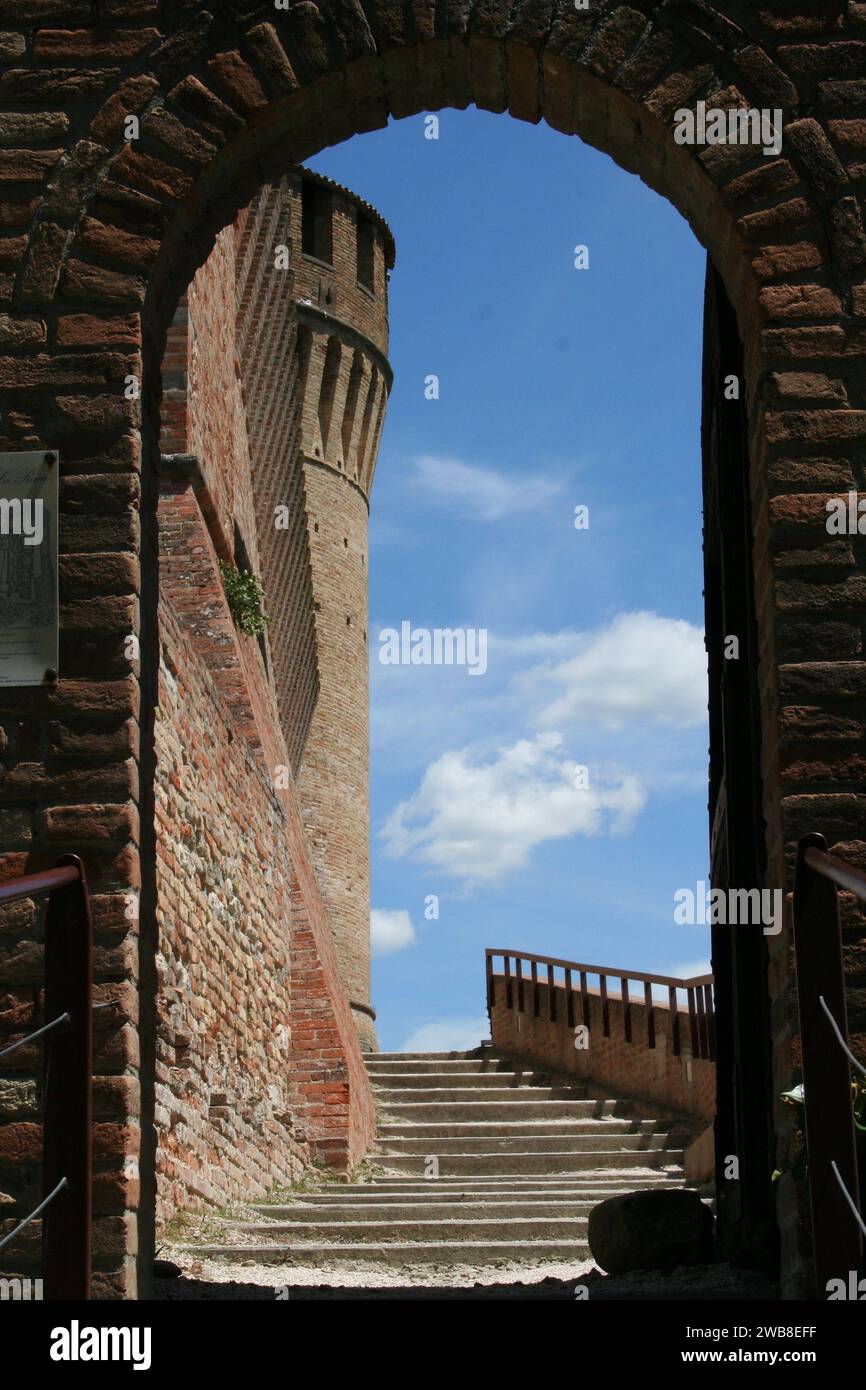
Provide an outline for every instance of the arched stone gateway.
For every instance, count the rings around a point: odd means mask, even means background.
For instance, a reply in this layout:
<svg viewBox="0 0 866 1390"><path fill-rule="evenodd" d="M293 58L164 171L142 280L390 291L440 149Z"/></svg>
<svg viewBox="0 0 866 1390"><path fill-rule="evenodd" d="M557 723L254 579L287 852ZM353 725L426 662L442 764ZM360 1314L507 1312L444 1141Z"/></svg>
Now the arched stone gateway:
<svg viewBox="0 0 866 1390"><path fill-rule="evenodd" d="M721 277L742 341L752 525L764 843L752 847L770 885L790 885L793 841L815 827L856 857L866 854L860 786L866 667L862 659L864 556L860 537L829 543L823 524L825 495L860 485L857 460L866 440L866 241L862 222L866 163L866 7L853 3L714 7L699 0L652 0L630 4L534 0L500 3L257 3L251 0L18 0L0 35L0 173L5 183L0 232L0 447L6 450L59 449L62 462L61 679L39 692L0 692L4 738L18 758L4 776L2 807L27 811L4 836L3 875L41 866L67 847L84 854L95 890L100 993L117 1006L100 1054L96 1251L102 1292L114 1297L135 1291L139 1213L146 1274L150 1194L154 872L152 717L157 659L155 533L157 367L176 302L222 229L265 183L323 147L415 112L473 104L580 136L667 197L689 221ZM675 112L699 104L782 113L783 142L777 155L748 144L678 144ZM791 969L788 926L769 942L768 995L757 991L772 1046L772 1081L758 1090L762 1108L792 1075ZM786 1269L793 1280L802 1210L792 1180L782 1179L776 1211ZM369 1098L356 1045L344 1042L357 1152L369 1130ZM740 1058L720 1081L743 1090L770 1058ZM789 1130L776 1108L777 1167L788 1167ZM123 646L130 631L139 634L141 657L130 669ZM143 380L142 400L126 399L128 376ZM862 950L852 934L850 968L862 970ZM141 891L140 919L129 921L129 900ZM139 1208L137 1162L146 1188Z"/></svg>

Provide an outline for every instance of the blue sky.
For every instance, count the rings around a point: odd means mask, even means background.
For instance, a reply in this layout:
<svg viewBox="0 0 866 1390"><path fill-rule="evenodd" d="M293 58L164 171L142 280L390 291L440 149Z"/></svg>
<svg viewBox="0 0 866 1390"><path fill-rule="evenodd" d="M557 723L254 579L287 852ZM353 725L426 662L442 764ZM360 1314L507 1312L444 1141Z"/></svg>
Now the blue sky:
<svg viewBox="0 0 866 1390"><path fill-rule="evenodd" d="M370 567L372 894L374 917L373 995L383 1049L462 1047L484 1037L484 946L504 946L610 966L680 974L706 968L708 932L673 922L673 892L708 877L706 692L701 571L700 372L704 252L677 211L604 155L558 132L473 110L441 112L438 141L426 139L421 115L324 152L310 164L377 205L394 231L398 255L391 281L391 358L395 377L372 497ZM488 634L487 671L472 677L466 667L382 665L379 633L408 619L415 628L484 628ZM425 378L439 376L439 399L425 399ZM575 506L589 507L589 528L575 529ZM577 245L589 247L589 269L574 268ZM439 897L439 919L425 918L426 896ZM589 768L589 788L574 788L577 766Z"/></svg>

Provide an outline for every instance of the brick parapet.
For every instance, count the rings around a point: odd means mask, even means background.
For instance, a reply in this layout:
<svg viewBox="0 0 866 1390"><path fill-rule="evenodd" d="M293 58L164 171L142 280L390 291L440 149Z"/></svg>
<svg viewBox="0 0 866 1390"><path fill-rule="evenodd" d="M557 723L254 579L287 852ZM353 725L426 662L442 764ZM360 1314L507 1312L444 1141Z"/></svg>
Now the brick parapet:
<svg viewBox="0 0 866 1390"><path fill-rule="evenodd" d="M715 1116L715 1063L691 1053L688 1011L680 1010L681 1055L674 1054L670 1033L670 1009L664 1002L654 1003L655 1047L646 1044L646 1009L643 1001L630 1001L631 1042L626 1041L622 1000L612 992L608 994L609 1035L604 1035L601 998L597 990L587 989L589 1020L585 1040L579 1047L575 1028L568 1025L565 987L554 985L556 1018L551 1021L548 985L538 983L538 1014L531 1008L507 1007L504 975L494 975L496 998L491 1014L492 1041L495 1047L508 1055L520 1055L556 1072L576 1076L617 1096L631 1097L691 1116L706 1126ZM581 1024L580 995L575 995L575 1020Z"/></svg>

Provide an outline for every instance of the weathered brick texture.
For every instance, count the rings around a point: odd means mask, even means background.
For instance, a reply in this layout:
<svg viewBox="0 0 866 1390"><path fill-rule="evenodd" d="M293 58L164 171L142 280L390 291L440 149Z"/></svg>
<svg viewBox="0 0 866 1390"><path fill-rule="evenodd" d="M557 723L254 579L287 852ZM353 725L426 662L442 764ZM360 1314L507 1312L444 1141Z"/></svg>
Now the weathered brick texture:
<svg viewBox="0 0 866 1390"><path fill-rule="evenodd" d="M551 1021L548 985L538 983L538 1015L531 1004L531 986L526 987L527 1002L523 1011L517 1008L515 986L512 1007L507 1006L505 976L495 975L495 1001L491 1014L492 1041L497 1050L543 1064L553 1072L576 1075L615 1095L629 1096L693 1116L709 1124L715 1115L715 1063L691 1053L688 1009L680 1008L681 1054L675 1056L670 1034L670 1010L665 1002L654 1003L655 1047L647 1047L646 1009L643 1000L630 1000L631 1043L626 1040L621 997L610 991L608 995L609 1034L604 1036L602 1003L598 990L587 990L589 1015L587 1047L575 1047L575 1028L568 1026L565 988L555 984L555 1019ZM575 995L575 1021L583 1023L579 994Z"/></svg>
<svg viewBox="0 0 866 1390"><path fill-rule="evenodd" d="M158 723L157 840L160 930L156 1105L159 1216L164 1217L196 1198L220 1205L295 1179L308 1155L307 1139L292 1107L290 940L292 863L283 810L259 761L243 738L234 737L205 658L197 651L195 637L179 624L169 596L160 613L163 645Z"/></svg>
<svg viewBox="0 0 866 1390"><path fill-rule="evenodd" d="M361 930L360 957L369 959L369 886L353 862L367 863L366 766L366 658L356 687L349 678L341 629L316 632L309 537L314 534L300 451L301 422L308 398L309 357L298 350L296 301L309 290L300 271L300 179L269 187L220 235L175 314L163 359L162 484L160 503L160 687L156 728L159 1019L156 1052L157 1201L160 1218L192 1199L223 1203L289 1182L311 1158L345 1169L361 1158L370 1136L372 1105L349 1008L355 982L347 978L346 958L353 931ZM353 761L363 772L357 805L339 804L321 833L326 849L311 871L295 779L309 746L311 719L320 745L329 741L341 752L318 783L317 829ZM260 642L239 633L230 619L217 560L230 558L262 575L270 627ZM349 876L355 916L347 923L330 891L329 865ZM345 263L334 269L333 296L355 281L355 258L339 242ZM336 525L357 487L327 509L328 522ZM366 606L366 568L360 567L358 604ZM276 263L279 248L291 254L292 264ZM366 543L366 505L359 540ZM274 525L280 509L289 525Z"/></svg>

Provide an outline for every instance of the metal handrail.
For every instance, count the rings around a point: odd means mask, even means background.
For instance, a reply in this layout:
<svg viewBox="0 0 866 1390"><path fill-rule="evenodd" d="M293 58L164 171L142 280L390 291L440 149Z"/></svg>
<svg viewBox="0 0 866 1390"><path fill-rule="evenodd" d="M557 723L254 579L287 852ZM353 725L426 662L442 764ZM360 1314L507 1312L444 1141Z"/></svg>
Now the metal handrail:
<svg viewBox="0 0 866 1390"><path fill-rule="evenodd" d="M68 1012L64 1012L46 1024L32 1032L25 1037L14 1042L0 1049L0 1058L5 1056L46 1034L55 1028L71 1021L71 1017Z"/></svg>
<svg viewBox="0 0 866 1390"><path fill-rule="evenodd" d="M713 973L687 979L582 963L521 951L498 948L486 948L486 956L507 956L570 970L649 983L656 983L671 987L683 988L714 983Z"/></svg>
<svg viewBox="0 0 866 1390"><path fill-rule="evenodd" d="M28 899L47 899L45 930L45 1012L50 1021L4 1048L0 1057L47 1034L47 1060L43 1128L43 1200L3 1240L4 1247L44 1211L42 1235L45 1297L52 1300L82 1300L90 1297L92 1189L92 917L84 867L78 856L64 855L52 870L26 875L0 885L0 907ZM62 1047L54 1047L60 1023L65 1023Z"/></svg>
<svg viewBox="0 0 866 1390"><path fill-rule="evenodd" d="M866 902L866 873L813 845L809 845L803 849L803 859L808 866L837 885L854 894L861 901Z"/></svg>
<svg viewBox="0 0 866 1390"><path fill-rule="evenodd" d="M55 1187L39 1204L30 1214L17 1224L15 1228L0 1240L0 1251L11 1242L47 1208L54 1199L68 1184L68 1179L64 1176Z"/></svg>
<svg viewBox="0 0 866 1390"><path fill-rule="evenodd" d="M77 885L80 881L81 876L79 868L71 865L20 877L0 885L0 907L29 898L38 898L43 897L58 889Z"/></svg>
<svg viewBox="0 0 866 1390"><path fill-rule="evenodd" d="M836 1039L844 1052L847 1056L850 1063L866 1077L866 1066L860 1063L847 1044L844 1037L823 996L818 996L818 1002L826 1016Z"/></svg>
<svg viewBox="0 0 866 1390"><path fill-rule="evenodd" d="M506 1008L512 1009L516 997L518 1014L523 1014L526 985L531 991L533 1016L540 1015L540 989L546 984L538 978L539 965L546 971L547 1009L550 1022L557 1023L556 969L564 970L565 1021L570 1029L575 1025L575 999L579 1000L582 1024L588 1027L591 1021L590 998L599 997L602 1035L606 1038L611 1036L610 1000L613 996L621 1003L624 1042L630 1045L633 1041L631 1006L641 1001L630 998L629 985L631 981L642 983L647 1048L656 1049L655 1009L660 1008L669 1010L670 1047L674 1056L682 1056L681 1015L687 1016L692 1057L703 1060L715 1060L715 1014L712 988L714 977L710 974L689 979L595 965L504 948L485 948L488 1010L491 1014L496 1002L496 979L504 979ZM664 1005L653 999L653 984L668 988L668 1003ZM621 995L610 995L607 984L608 977L620 980ZM496 976L493 964L496 957L503 958L503 976ZM598 992L588 985L588 976L599 976ZM677 995L680 988L686 993L686 1007L682 1009ZM522 968L524 961L530 964L530 979L524 978ZM579 977L579 988L572 985L575 974ZM515 975L511 974L511 961L515 963Z"/></svg>
<svg viewBox="0 0 866 1390"><path fill-rule="evenodd" d="M866 874L828 853L824 836L814 833L802 837L798 846L793 899L794 940L803 1083L803 1093L816 1296L825 1296L831 1279L847 1278L850 1271L859 1269L862 1258L864 1225L860 1209L858 1163L854 1123L851 1066L865 1070L848 1046L846 1000L838 893L840 887L866 903Z"/></svg>

